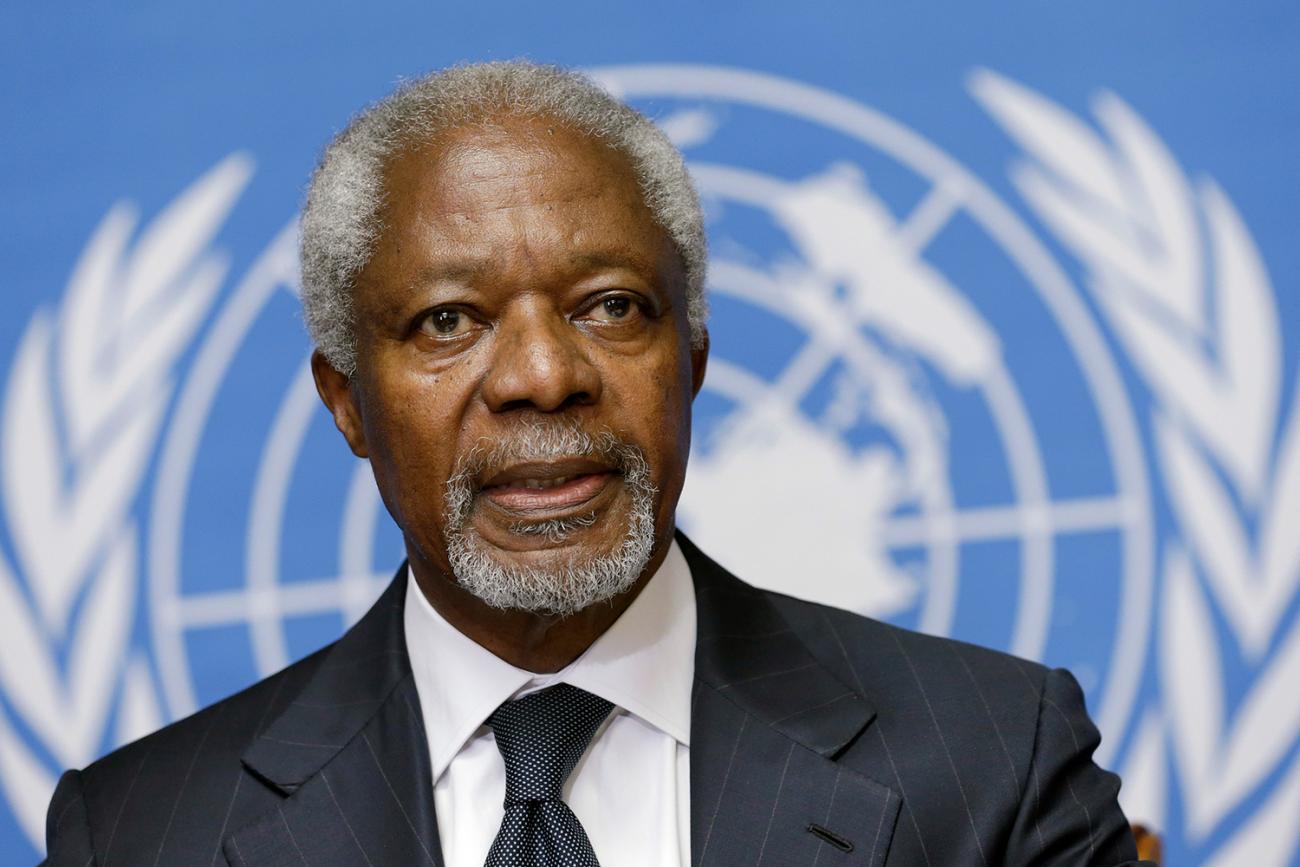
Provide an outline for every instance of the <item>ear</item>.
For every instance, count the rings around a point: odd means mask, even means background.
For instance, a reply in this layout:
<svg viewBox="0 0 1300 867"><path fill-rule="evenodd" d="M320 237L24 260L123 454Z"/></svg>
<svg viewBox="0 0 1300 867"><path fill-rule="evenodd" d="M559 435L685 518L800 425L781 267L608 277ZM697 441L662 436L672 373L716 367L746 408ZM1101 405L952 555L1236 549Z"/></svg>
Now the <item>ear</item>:
<svg viewBox="0 0 1300 867"><path fill-rule="evenodd" d="M704 382L710 345L709 335L706 328L702 334L701 346L691 349L692 377L692 396L697 396Z"/></svg>
<svg viewBox="0 0 1300 867"><path fill-rule="evenodd" d="M312 371L318 393L333 417L337 429L341 432L355 456L367 459L368 451L365 440L360 408L356 400L351 379L336 369L320 351L314 351L311 358Z"/></svg>

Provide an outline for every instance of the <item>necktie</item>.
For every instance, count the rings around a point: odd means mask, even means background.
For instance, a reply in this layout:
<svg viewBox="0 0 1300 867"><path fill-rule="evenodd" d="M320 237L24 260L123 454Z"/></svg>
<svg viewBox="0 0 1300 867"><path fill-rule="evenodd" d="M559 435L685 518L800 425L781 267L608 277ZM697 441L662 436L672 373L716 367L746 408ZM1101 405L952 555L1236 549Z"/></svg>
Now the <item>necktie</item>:
<svg viewBox="0 0 1300 867"><path fill-rule="evenodd" d="M488 855L484 867L600 867L590 841L574 813L561 798L562 787L612 706L608 701L568 684L560 684L500 705L488 720L504 760L506 772L505 815Z"/></svg>

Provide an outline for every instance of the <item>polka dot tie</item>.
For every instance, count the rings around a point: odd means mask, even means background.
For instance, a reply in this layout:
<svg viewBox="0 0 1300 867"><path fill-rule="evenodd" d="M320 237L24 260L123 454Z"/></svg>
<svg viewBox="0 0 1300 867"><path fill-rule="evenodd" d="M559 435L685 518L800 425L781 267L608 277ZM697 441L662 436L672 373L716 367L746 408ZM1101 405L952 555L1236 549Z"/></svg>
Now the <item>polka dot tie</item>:
<svg viewBox="0 0 1300 867"><path fill-rule="evenodd" d="M488 719L506 767L505 815L484 867L600 867L590 841L573 811L562 801L562 787L612 707L610 702L568 684L560 684L502 704Z"/></svg>

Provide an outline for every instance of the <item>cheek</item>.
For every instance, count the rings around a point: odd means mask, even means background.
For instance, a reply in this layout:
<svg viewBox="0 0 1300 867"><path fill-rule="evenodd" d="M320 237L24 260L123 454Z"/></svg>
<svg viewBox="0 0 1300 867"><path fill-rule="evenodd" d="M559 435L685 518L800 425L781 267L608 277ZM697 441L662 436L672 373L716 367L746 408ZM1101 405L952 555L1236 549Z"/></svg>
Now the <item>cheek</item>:
<svg viewBox="0 0 1300 867"><path fill-rule="evenodd" d="M690 408L691 384L689 367L678 363L675 352L652 368L653 371L647 379L644 368L631 380L631 385L638 390L637 406L642 428L643 444L650 452L657 465L654 470L662 477L658 483L665 492L676 489L681 483L680 475L684 472L690 444L691 430Z"/></svg>
<svg viewBox="0 0 1300 867"><path fill-rule="evenodd" d="M659 397L658 407L659 411L658 427L662 432L663 447L671 450L681 463L685 463L685 452L689 447L691 426L689 401L684 397L690 391L683 391L682 384L677 378L665 376L657 389Z"/></svg>
<svg viewBox="0 0 1300 867"><path fill-rule="evenodd" d="M390 510L406 515L416 514L426 516L441 507L443 486L450 474L457 450L457 439L461 426L454 402L444 393L445 377L424 375L390 379L372 391L364 418L374 474Z"/></svg>

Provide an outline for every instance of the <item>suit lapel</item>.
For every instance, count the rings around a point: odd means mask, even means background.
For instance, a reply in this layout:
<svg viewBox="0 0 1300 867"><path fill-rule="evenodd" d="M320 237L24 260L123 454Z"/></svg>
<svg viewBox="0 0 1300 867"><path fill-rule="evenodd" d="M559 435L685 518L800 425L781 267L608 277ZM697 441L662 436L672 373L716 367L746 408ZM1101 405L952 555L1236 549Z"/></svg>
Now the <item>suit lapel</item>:
<svg viewBox="0 0 1300 867"><path fill-rule="evenodd" d="M691 730L691 858L695 867L799 863L829 867L884 864L902 799L893 789L835 763L835 757L869 725L876 712L818 662L764 594L734 578L679 534L678 540L689 563L696 588L698 624Z"/></svg>
<svg viewBox="0 0 1300 867"><path fill-rule="evenodd" d="M872 720L875 710L822 666L763 594L733 577L679 535L695 583L698 621L690 770L692 863L698 867L799 863L832 867L883 866L902 799L894 790L835 763L835 758ZM300 696L273 722L243 756L248 770L287 796L276 809L228 836L222 849L232 865L443 864L434 811L427 740L406 653L402 613L406 588L404 567L371 611L330 650Z"/></svg>
<svg viewBox="0 0 1300 867"><path fill-rule="evenodd" d="M304 690L246 751L242 760L249 771L287 796L277 809L228 836L223 850L232 864L256 867L291 864L442 864L433 804L431 772L423 719L405 648L403 613L406 586L405 566L369 613L331 648Z"/></svg>

